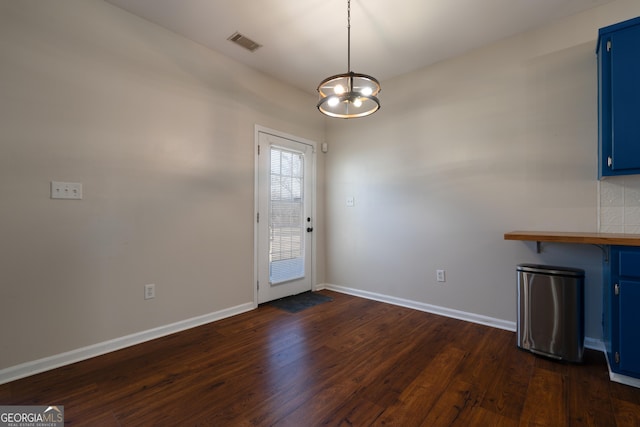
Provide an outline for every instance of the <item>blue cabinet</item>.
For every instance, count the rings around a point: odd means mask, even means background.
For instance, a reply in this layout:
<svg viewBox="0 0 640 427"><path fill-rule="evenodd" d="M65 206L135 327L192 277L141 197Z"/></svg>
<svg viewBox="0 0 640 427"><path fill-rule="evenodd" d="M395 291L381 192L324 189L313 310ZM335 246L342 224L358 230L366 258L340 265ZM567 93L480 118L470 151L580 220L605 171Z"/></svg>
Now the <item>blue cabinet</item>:
<svg viewBox="0 0 640 427"><path fill-rule="evenodd" d="M616 246L611 246L609 264L605 266L604 291L603 299L604 303L603 318L603 336L610 368L612 372L635 378L640 378L640 247Z"/></svg>
<svg viewBox="0 0 640 427"><path fill-rule="evenodd" d="M640 174L640 17L600 29L597 48L598 62L598 108L599 130L599 164L598 171L599 177L617 175Z"/></svg>

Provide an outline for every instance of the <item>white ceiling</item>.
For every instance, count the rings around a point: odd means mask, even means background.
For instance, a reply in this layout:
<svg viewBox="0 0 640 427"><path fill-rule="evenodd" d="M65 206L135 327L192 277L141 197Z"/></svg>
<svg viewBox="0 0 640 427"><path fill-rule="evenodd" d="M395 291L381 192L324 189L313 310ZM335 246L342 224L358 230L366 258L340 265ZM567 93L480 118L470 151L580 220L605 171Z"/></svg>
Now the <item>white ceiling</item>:
<svg viewBox="0 0 640 427"><path fill-rule="evenodd" d="M314 93L319 82L329 76L347 71L347 0L105 0L223 54L308 92ZM384 90L384 80L415 70L503 38L544 25L564 17L613 1L606 0L351 0L351 71L373 75L380 80ZM264 46L252 53L226 40L235 30Z"/></svg>

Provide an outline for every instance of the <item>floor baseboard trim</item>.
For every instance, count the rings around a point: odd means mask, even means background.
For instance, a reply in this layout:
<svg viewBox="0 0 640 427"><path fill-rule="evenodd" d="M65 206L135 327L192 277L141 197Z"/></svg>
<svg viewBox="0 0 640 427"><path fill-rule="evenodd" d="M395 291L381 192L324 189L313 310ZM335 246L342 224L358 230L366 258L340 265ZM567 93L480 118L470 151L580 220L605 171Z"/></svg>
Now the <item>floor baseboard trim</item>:
<svg viewBox="0 0 640 427"><path fill-rule="evenodd" d="M155 339L199 326L249 311L255 309L255 304L250 302L214 312L144 331L121 337L63 353L28 362L0 370L0 384L6 383L26 377L108 353Z"/></svg>
<svg viewBox="0 0 640 427"><path fill-rule="evenodd" d="M448 308L386 295L362 290L329 284L325 284L325 289L378 301L440 315L447 317L502 329L515 332L517 323L504 320Z"/></svg>
<svg viewBox="0 0 640 427"><path fill-rule="evenodd" d="M611 369L611 365L609 361L608 355L606 351L604 351L608 369L609 377L611 381L619 383L633 387L640 388L640 379L613 372Z"/></svg>
<svg viewBox="0 0 640 427"><path fill-rule="evenodd" d="M391 304L401 306L448 317L514 332L517 328L516 322L509 321L443 307L395 297L377 293L325 283L315 287L315 291L325 289ZM602 340L589 337L585 337L584 344L586 348L604 352L604 345Z"/></svg>
<svg viewBox="0 0 640 427"><path fill-rule="evenodd" d="M589 337L585 337L584 342L584 347L590 349L599 351L604 353L605 351L605 347L603 342L601 339L597 339Z"/></svg>
<svg viewBox="0 0 640 427"><path fill-rule="evenodd" d="M6 383L43 372L115 351L178 332L250 311L256 308L254 303L250 302L211 313L107 341L55 355L13 366L0 370L0 384ZM314 291L325 289L431 313L470 322L515 332L517 323L504 320L400 298L331 284L324 283L314 286ZM586 337L584 344L586 348L604 352L604 345L602 340ZM627 383L629 377L609 372L613 381ZM634 384L637 379L631 379Z"/></svg>

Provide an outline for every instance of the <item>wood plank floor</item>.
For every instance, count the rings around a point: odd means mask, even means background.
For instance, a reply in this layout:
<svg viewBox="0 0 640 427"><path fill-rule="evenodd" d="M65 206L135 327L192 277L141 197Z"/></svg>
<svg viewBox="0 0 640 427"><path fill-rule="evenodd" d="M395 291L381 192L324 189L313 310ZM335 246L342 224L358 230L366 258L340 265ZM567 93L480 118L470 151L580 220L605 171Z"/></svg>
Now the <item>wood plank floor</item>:
<svg viewBox="0 0 640 427"><path fill-rule="evenodd" d="M609 381L603 354L587 350L583 365L553 362L516 349L514 333L328 291L321 291L335 300L292 314L266 305L247 313L0 386L0 404L64 405L66 424L82 426L404 426L640 426L640 390Z"/></svg>

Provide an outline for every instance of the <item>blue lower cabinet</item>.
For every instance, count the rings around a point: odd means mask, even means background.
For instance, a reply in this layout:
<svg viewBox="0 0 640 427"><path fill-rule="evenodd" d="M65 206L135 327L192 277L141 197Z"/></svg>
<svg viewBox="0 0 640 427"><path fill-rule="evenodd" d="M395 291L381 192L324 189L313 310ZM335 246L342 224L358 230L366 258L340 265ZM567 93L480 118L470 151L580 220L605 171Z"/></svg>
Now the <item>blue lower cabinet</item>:
<svg viewBox="0 0 640 427"><path fill-rule="evenodd" d="M628 375L636 377L640 377L640 281L620 280L619 295L619 367L619 372Z"/></svg>
<svg viewBox="0 0 640 427"><path fill-rule="evenodd" d="M611 246L609 265L605 267L604 287L603 336L611 372L635 378L640 378L640 270L636 261L640 259L640 247Z"/></svg>

